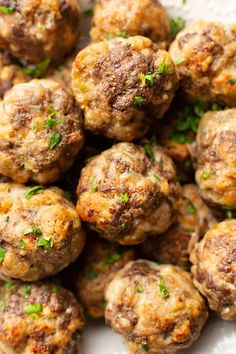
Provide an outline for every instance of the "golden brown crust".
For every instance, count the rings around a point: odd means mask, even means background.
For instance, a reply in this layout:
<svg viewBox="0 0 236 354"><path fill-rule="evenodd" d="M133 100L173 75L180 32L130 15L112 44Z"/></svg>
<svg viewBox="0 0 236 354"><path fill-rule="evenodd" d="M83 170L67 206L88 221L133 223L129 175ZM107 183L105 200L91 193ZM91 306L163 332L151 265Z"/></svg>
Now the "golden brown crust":
<svg viewBox="0 0 236 354"><path fill-rule="evenodd" d="M135 253L133 249L122 247L116 244L108 242L105 240L99 239L98 235L90 232L90 237L87 238L86 246L78 265L74 267L74 272L73 283L76 288L76 293L82 304L86 309L88 311L89 315L96 318L104 316L105 306L105 291L109 283L113 279L117 272L119 270L127 263L135 258Z"/></svg>
<svg viewBox="0 0 236 354"><path fill-rule="evenodd" d="M197 339L204 324L208 316L207 310L204 299L193 285L189 274L179 268L169 265L164 265L158 266L156 263L143 260L133 262L129 262L123 269L118 272L116 276L111 282L106 292L106 298L108 302L105 314L106 322L117 332L124 335L127 344L131 352L135 354L143 354L144 351L152 353L165 354L173 354L179 349L188 347Z"/></svg>
<svg viewBox="0 0 236 354"><path fill-rule="evenodd" d="M69 291L53 284L45 283L35 283L5 282L1 281L0 287L1 303L0 314L1 318L0 329L0 345L1 353L24 354L78 354L81 335L84 324L83 312L80 305ZM30 313L30 309L36 311Z"/></svg>
<svg viewBox="0 0 236 354"><path fill-rule="evenodd" d="M84 120L85 129L101 134L109 138L113 138L119 141L131 141L141 137L147 132L152 120L161 118L170 105L177 87L177 80L174 65L168 53L161 50L147 38L138 36L126 39L122 38L118 38L93 44L81 51L77 56L73 65L72 74L72 86L75 97L83 110L85 115ZM151 83L142 82L141 75L150 73L152 77ZM162 69L165 73L160 74L157 71Z"/></svg>
<svg viewBox="0 0 236 354"><path fill-rule="evenodd" d="M200 188L201 195L209 206L224 209L234 209L236 206L236 144L236 109L230 109L222 111L206 113L201 120L197 136L197 163L196 180Z"/></svg>
<svg viewBox="0 0 236 354"><path fill-rule="evenodd" d="M191 24L178 34L177 37L170 47L170 54L175 62L177 62L176 70L181 80L181 86L182 92L185 98L192 101L199 99L212 102L218 102L228 106L236 107L236 87L231 80L235 80L236 76L235 64L236 56L236 25L225 25L218 23L202 21Z"/></svg>
<svg viewBox="0 0 236 354"><path fill-rule="evenodd" d="M13 8L16 10L9 14L0 13L0 47L8 49L14 55L22 60L26 60L30 62L40 62L46 59L59 60L65 56L73 47L77 43L79 32L79 26L80 8L77 0L46 0L26 0L18 1L0 0L0 5Z"/></svg>
<svg viewBox="0 0 236 354"><path fill-rule="evenodd" d="M81 123L81 115L79 107L77 106L71 93L63 84L52 80L40 79L42 80L33 80L28 83L15 85L4 97L4 100L0 104L0 173L7 176L20 183L24 183L28 181L34 181L45 184L50 183L60 178L63 172L67 170L72 164L75 157L82 146L84 138Z"/></svg>
<svg viewBox="0 0 236 354"><path fill-rule="evenodd" d="M92 28L90 34L93 41L105 40L107 35L111 35L115 37L120 35L127 36L132 36L141 35L150 38L153 42L158 43L160 47L164 49L169 45L170 39L170 21L164 8L158 0L97 0L94 11L94 15L92 23Z"/></svg>
<svg viewBox="0 0 236 354"><path fill-rule="evenodd" d="M54 187L46 189L40 190L40 194L28 195L32 188L12 183L0 183L0 242L1 252L0 277L5 278L10 277L30 281L41 279L57 273L62 269L75 260L81 251L84 245L84 235L81 229L81 223L78 215L74 207L64 196L64 192L59 189Z"/></svg>
<svg viewBox="0 0 236 354"><path fill-rule="evenodd" d="M196 244L195 249L192 251L190 260L193 264L192 269L192 273L195 285L203 295L207 298L210 308L215 311L225 320L236 320L236 219L232 220L227 220L213 226L206 234L200 243Z"/></svg>
<svg viewBox="0 0 236 354"><path fill-rule="evenodd" d="M175 200L178 195L178 187L175 177L175 170L172 162L161 147L154 147L152 151L153 153L153 160L146 155L144 148L130 143L120 143L105 151L101 154L91 159L82 171L77 190L78 197L77 210L82 220L88 223L90 227L96 229L101 235L109 240L118 242L122 244L137 244L143 242L146 237L153 235L155 236L167 230L170 225L174 220L175 214Z"/></svg>
<svg viewBox="0 0 236 354"><path fill-rule="evenodd" d="M143 251L147 258L160 261L161 263L168 264L172 264L187 268L189 267L189 255L194 246L204 235L208 230L216 221L211 212L201 199L197 186L192 184L187 184L182 187L181 191L181 195L177 203L177 219L166 232L159 237L153 240L152 238L148 239L143 245Z"/></svg>

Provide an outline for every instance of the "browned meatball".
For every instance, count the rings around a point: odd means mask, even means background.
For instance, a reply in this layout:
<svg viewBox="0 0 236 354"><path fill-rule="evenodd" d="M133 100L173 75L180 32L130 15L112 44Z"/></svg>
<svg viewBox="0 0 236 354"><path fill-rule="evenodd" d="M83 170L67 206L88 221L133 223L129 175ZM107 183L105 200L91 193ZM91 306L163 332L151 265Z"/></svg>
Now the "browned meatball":
<svg viewBox="0 0 236 354"><path fill-rule="evenodd" d="M111 37L123 36L124 37L140 35L150 38L153 42L157 42L162 48L166 48L170 41L170 21L164 8L158 0L97 0L96 2L91 32L90 33L93 41L109 39Z"/></svg>
<svg viewBox="0 0 236 354"><path fill-rule="evenodd" d="M6 92L14 85L18 83L29 81L29 77L23 72L21 67L15 63L6 51L1 51L0 49L0 100Z"/></svg>
<svg viewBox="0 0 236 354"><path fill-rule="evenodd" d="M24 183L28 181L36 181L43 184L50 183L58 179L72 164L83 143L83 134L81 126L81 114L70 91L60 83L52 80L47 80L41 79L22 84L15 85L12 89L8 91L0 105L0 173L9 177L17 182Z"/></svg>
<svg viewBox="0 0 236 354"><path fill-rule="evenodd" d="M82 304L86 309L91 317L103 317L105 309L105 291L108 285L118 271L127 263L135 258L135 253L133 249L121 246L98 238L98 236L94 233L88 237L84 252L78 264L74 268L73 282L77 296L81 301Z"/></svg>
<svg viewBox="0 0 236 354"><path fill-rule="evenodd" d="M170 54L176 64L176 69L181 81L181 87L184 97L190 100L202 99L212 102L218 102L232 107L236 107L236 68L235 64L236 58L236 32L235 25L225 25L218 23L202 21L191 24L178 34L176 39L170 47Z"/></svg>
<svg viewBox="0 0 236 354"><path fill-rule="evenodd" d="M45 189L41 186L29 187L12 183L0 183L0 277L5 278L11 277L28 281L38 280L57 273L62 269L75 260L83 248L84 242L84 235L81 229L81 224L80 219L73 205L64 196L64 192L57 188L51 188Z"/></svg>
<svg viewBox="0 0 236 354"><path fill-rule="evenodd" d="M196 244L195 249L192 251L190 260L193 264L192 271L195 285L199 290L208 300L210 308L215 311L225 320L236 320L236 219L227 220L213 226L206 234L200 243Z"/></svg>
<svg viewBox="0 0 236 354"><path fill-rule="evenodd" d="M178 192L178 186L175 179L175 170L171 160L160 147L146 147L151 157L147 156L143 147L135 145L131 143L120 143L107 150L101 154L91 159L82 171L77 190L78 197L77 210L82 220L88 223L90 227L98 231L101 235L109 240L118 242L122 244L138 244L144 241L150 235L157 235L167 230L174 219L175 198Z"/></svg>
<svg viewBox="0 0 236 354"><path fill-rule="evenodd" d="M216 221L211 212L201 199L197 186L192 184L187 184L182 187L181 191L181 195L177 203L177 219L166 232L154 240L150 237L143 245L143 250L146 257L168 264L175 264L188 269L189 263L189 254L196 242L200 240L208 230Z"/></svg>
<svg viewBox="0 0 236 354"><path fill-rule="evenodd" d="M197 136L197 163L196 180L200 188L201 195L209 205L209 206L226 209L234 209L236 206L236 109L230 109L222 111L206 113L201 120Z"/></svg>
<svg viewBox="0 0 236 354"><path fill-rule="evenodd" d="M121 270L117 274L114 279L110 283L106 292L106 298L108 302L105 313L106 322L117 332L123 335L132 354L142 354L145 352L156 354L174 354L179 349L188 347L197 339L204 324L208 316L207 310L204 299L193 285L190 274L174 266L168 265L164 265L158 266L156 263L143 260L130 262Z"/></svg>
<svg viewBox="0 0 236 354"><path fill-rule="evenodd" d="M101 134L109 138L113 138L119 141L131 141L144 135L147 131L152 121L162 117L164 113L168 108L173 98L177 85L177 80L174 65L168 53L161 50L150 40L144 37L137 36L126 39L122 38L116 38L109 41L104 41L90 45L79 53L73 65L72 74L72 86L75 97L85 114L84 121L85 128L93 132Z"/></svg>
<svg viewBox="0 0 236 354"><path fill-rule="evenodd" d="M77 354L79 349L81 336L84 324L83 312L81 307L72 294L72 293L65 289L49 283L39 283L7 282L0 281L0 288L1 303L0 312L1 321L0 326L0 352L12 354Z"/></svg>
<svg viewBox="0 0 236 354"><path fill-rule="evenodd" d="M80 8L77 0L23 0L19 1L13 0L0 0L0 5L6 8L4 12L0 11L0 47L8 49L16 57L32 62L39 62L47 59L58 60L71 50L78 40L79 30L79 26Z"/></svg>

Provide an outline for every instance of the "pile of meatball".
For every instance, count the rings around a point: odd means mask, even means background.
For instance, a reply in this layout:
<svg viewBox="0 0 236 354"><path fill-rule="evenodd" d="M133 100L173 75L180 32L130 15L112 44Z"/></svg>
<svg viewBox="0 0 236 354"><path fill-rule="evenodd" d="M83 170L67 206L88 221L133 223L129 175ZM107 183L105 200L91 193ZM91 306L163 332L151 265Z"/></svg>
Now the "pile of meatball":
<svg viewBox="0 0 236 354"><path fill-rule="evenodd" d="M209 310L215 311L223 320L236 320L236 26L204 21L186 24L182 18L169 18L165 9L158 0L96 0L93 11L82 12L77 0L26 1L0 0L0 319L0 352L4 354L79 354L86 314L94 318L103 318L112 329L123 336L131 354L174 354L180 349L189 347L198 337L209 316ZM89 44L81 50L81 16L92 16Z"/></svg>

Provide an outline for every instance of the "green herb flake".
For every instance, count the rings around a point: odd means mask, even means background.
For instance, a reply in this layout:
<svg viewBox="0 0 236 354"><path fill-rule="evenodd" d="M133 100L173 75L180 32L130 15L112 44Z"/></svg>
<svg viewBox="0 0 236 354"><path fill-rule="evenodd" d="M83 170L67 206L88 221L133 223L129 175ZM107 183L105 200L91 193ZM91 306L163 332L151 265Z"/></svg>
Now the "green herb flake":
<svg viewBox="0 0 236 354"><path fill-rule="evenodd" d="M211 110L214 111L218 111L222 109L222 107L217 103L213 103L211 107Z"/></svg>
<svg viewBox="0 0 236 354"><path fill-rule="evenodd" d="M166 299L169 295L168 291L166 287L165 281L163 277L164 276L160 276L160 280L159 285L161 295L163 299Z"/></svg>
<svg viewBox="0 0 236 354"><path fill-rule="evenodd" d="M119 37L126 38L126 39L130 37L129 36L127 33L123 32L119 32L118 35Z"/></svg>
<svg viewBox="0 0 236 354"><path fill-rule="evenodd" d="M170 19L171 26L171 30L173 37L177 37L176 36L186 25L186 21L181 17L175 17Z"/></svg>
<svg viewBox="0 0 236 354"><path fill-rule="evenodd" d="M0 12L2 12L4 14L11 14L15 12L16 11L16 7L14 6L8 7L4 6L0 6Z"/></svg>
<svg viewBox="0 0 236 354"><path fill-rule="evenodd" d="M42 236L43 233L42 233L41 229L38 228L34 226L30 227L28 227L23 230L23 234L26 235L32 233L33 233L37 236L40 237L38 236Z"/></svg>
<svg viewBox="0 0 236 354"><path fill-rule="evenodd" d="M120 261L121 255L117 250L116 252L115 252L111 255L107 257L104 259L104 263L107 265L111 265L118 261L119 259Z"/></svg>
<svg viewBox="0 0 236 354"><path fill-rule="evenodd" d="M125 204L127 204L129 200L129 195L126 193L121 193L120 195L121 201Z"/></svg>
<svg viewBox="0 0 236 354"><path fill-rule="evenodd" d="M161 179L158 175L154 174L155 179L158 181L162 180Z"/></svg>
<svg viewBox="0 0 236 354"><path fill-rule="evenodd" d="M142 74L144 73L140 74L140 78L141 84L144 88L146 85L151 86L154 84L154 78L152 73L150 73Z"/></svg>
<svg viewBox="0 0 236 354"><path fill-rule="evenodd" d="M24 297L27 298L30 296L31 292L31 285L27 285L25 286L24 286L22 290L23 292Z"/></svg>
<svg viewBox="0 0 236 354"><path fill-rule="evenodd" d="M6 251L5 249L0 247L0 263L2 263L5 257Z"/></svg>
<svg viewBox="0 0 236 354"><path fill-rule="evenodd" d="M135 96L134 99L134 104L137 106L141 106L143 104L144 100L145 99L141 96Z"/></svg>
<svg viewBox="0 0 236 354"><path fill-rule="evenodd" d="M6 304L4 300L0 300L0 308L2 312L5 312L6 308Z"/></svg>
<svg viewBox="0 0 236 354"><path fill-rule="evenodd" d="M83 11L83 16L86 17L92 17L93 15L93 9L91 8L89 9L87 9Z"/></svg>
<svg viewBox="0 0 236 354"><path fill-rule="evenodd" d="M9 292L14 293L16 289L16 285L10 281L5 281L4 286Z"/></svg>
<svg viewBox="0 0 236 354"><path fill-rule="evenodd" d="M144 352L148 352L149 350L146 344L141 344L141 348Z"/></svg>
<svg viewBox="0 0 236 354"><path fill-rule="evenodd" d="M140 284L138 284L135 288L136 292L139 293L143 293L144 290L142 285Z"/></svg>
<svg viewBox="0 0 236 354"><path fill-rule="evenodd" d="M49 146L50 150L52 150L60 143L62 138L60 134L58 133L53 133L50 138L49 141Z"/></svg>
<svg viewBox="0 0 236 354"><path fill-rule="evenodd" d="M228 219L232 219L233 217L233 215L232 210L227 210L226 213Z"/></svg>
<svg viewBox="0 0 236 354"><path fill-rule="evenodd" d="M22 70L24 73L34 78L38 78L42 76L46 71L48 68L50 64L50 59L47 59L42 62L36 64L32 64L25 67Z"/></svg>
<svg viewBox="0 0 236 354"><path fill-rule="evenodd" d="M88 280L92 280L96 278L98 274L96 270L92 269L90 269L86 271L85 274L85 278Z"/></svg>
<svg viewBox="0 0 236 354"><path fill-rule="evenodd" d="M24 249L26 246L26 245L24 240L20 240L18 246L20 249Z"/></svg>
<svg viewBox="0 0 236 354"><path fill-rule="evenodd" d="M48 116L45 124L45 128L47 129L51 129L56 126L58 125L58 120L55 119L50 116Z"/></svg>
<svg viewBox="0 0 236 354"><path fill-rule="evenodd" d="M229 82L231 86L232 86L236 85L236 78L232 79L230 79Z"/></svg>
<svg viewBox="0 0 236 354"><path fill-rule="evenodd" d="M97 191L97 187L93 185L92 187L91 185L91 192L94 193Z"/></svg>
<svg viewBox="0 0 236 354"><path fill-rule="evenodd" d="M42 237L37 241L37 247L42 247L47 250L51 249L53 246L53 242L51 238L49 237L44 237L46 236Z"/></svg>
<svg viewBox="0 0 236 354"><path fill-rule="evenodd" d="M106 40L110 40L113 39L114 35L113 33L108 33L105 37Z"/></svg>
<svg viewBox="0 0 236 354"><path fill-rule="evenodd" d="M61 289L58 287L53 287L52 289L52 293L53 293L57 294L61 292Z"/></svg>
<svg viewBox="0 0 236 354"><path fill-rule="evenodd" d="M152 148L149 144L145 144L144 147L144 148L146 152L146 153L151 160L153 161L155 160L155 156Z"/></svg>
<svg viewBox="0 0 236 354"><path fill-rule="evenodd" d="M24 309L25 313L28 314L33 314L31 315L37 314L41 312L42 312L43 308L41 304L31 304L27 306Z"/></svg>
<svg viewBox="0 0 236 354"><path fill-rule="evenodd" d="M65 198L69 199L69 201L72 197L72 193L68 191L64 191L64 194Z"/></svg>
<svg viewBox="0 0 236 354"><path fill-rule="evenodd" d="M193 205L192 205L188 208L187 213L190 215L192 215L196 214L196 207Z"/></svg>
<svg viewBox="0 0 236 354"><path fill-rule="evenodd" d="M202 181L206 180L214 173L211 171L203 171L200 178L201 178Z"/></svg>
<svg viewBox="0 0 236 354"><path fill-rule="evenodd" d="M165 58L166 60L165 56L162 62L158 67L156 70L156 72L160 75L165 75L170 74L170 70L168 65L165 62Z"/></svg>
<svg viewBox="0 0 236 354"><path fill-rule="evenodd" d="M32 197L37 194L40 194L44 192L44 187L42 186L35 186L31 188L25 193L25 195L26 199L30 199Z"/></svg>

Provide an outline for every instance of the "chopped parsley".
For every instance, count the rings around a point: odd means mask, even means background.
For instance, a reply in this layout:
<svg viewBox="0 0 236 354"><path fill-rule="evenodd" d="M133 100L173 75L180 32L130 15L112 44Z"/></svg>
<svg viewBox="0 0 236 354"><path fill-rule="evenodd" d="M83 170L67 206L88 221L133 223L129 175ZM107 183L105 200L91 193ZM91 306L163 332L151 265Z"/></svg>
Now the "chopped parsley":
<svg viewBox="0 0 236 354"><path fill-rule="evenodd" d="M177 37L176 36L186 25L186 21L181 17L173 17L175 18L171 18L170 21L171 26L171 30L173 37Z"/></svg>
<svg viewBox="0 0 236 354"><path fill-rule="evenodd" d="M145 99L141 96L135 96L134 99L134 104L137 106L141 106L143 104L144 100Z"/></svg>
<svg viewBox="0 0 236 354"><path fill-rule="evenodd" d="M110 40L116 37L129 38L129 35L127 33L123 32L114 33L110 32L111 33L108 33L105 37L106 40Z"/></svg>
<svg viewBox="0 0 236 354"><path fill-rule="evenodd" d="M97 277L98 274L96 270L92 269L88 269L90 270L87 270L85 274L85 278L88 280L91 280Z"/></svg>
<svg viewBox="0 0 236 354"><path fill-rule="evenodd" d="M35 64L31 64L23 68L22 71L26 74L34 78L36 78L40 77L45 73L48 68L50 64L50 59L47 59L39 63Z"/></svg>
<svg viewBox="0 0 236 354"><path fill-rule="evenodd" d="M14 293L16 289L16 285L10 281L6 281L4 284L4 286L9 292Z"/></svg>
<svg viewBox="0 0 236 354"><path fill-rule="evenodd" d="M37 242L37 247L42 247L47 250L51 249L53 246L53 242L51 238L49 237L43 236L45 237L41 237Z"/></svg>
<svg viewBox="0 0 236 354"><path fill-rule="evenodd" d="M158 181L162 180L161 179L158 175L154 174L155 179Z"/></svg>
<svg viewBox="0 0 236 354"><path fill-rule="evenodd" d="M60 112L56 111L53 105L49 105L50 112L48 116L45 124L45 128L47 129L51 129L60 124L63 124L65 122L66 118L64 117L58 120L59 119L55 119L56 115L60 114L58 113Z"/></svg>
<svg viewBox="0 0 236 354"><path fill-rule="evenodd" d="M49 146L50 150L52 150L60 143L61 139L62 139L61 134L57 133L53 133L50 138L49 141Z"/></svg>
<svg viewBox="0 0 236 354"><path fill-rule="evenodd" d="M121 199L124 204L128 203L129 199L129 195L126 193L121 193L120 196Z"/></svg>
<svg viewBox="0 0 236 354"><path fill-rule="evenodd" d="M148 352L149 350L147 345L145 344L141 344L141 348L144 352Z"/></svg>
<svg viewBox="0 0 236 354"><path fill-rule="evenodd" d="M18 246L20 249L24 249L26 245L24 240L20 240Z"/></svg>
<svg viewBox="0 0 236 354"><path fill-rule="evenodd" d="M42 186L35 186L31 188L25 193L25 195L26 199L30 199L32 197L37 194L40 194L44 192L44 187Z"/></svg>
<svg viewBox="0 0 236 354"><path fill-rule="evenodd" d="M0 247L0 263L2 263L5 257L6 251L4 248Z"/></svg>
<svg viewBox="0 0 236 354"><path fill-rule="evenodd" d="M233 217L233 215L232 210L227 210L226 213L228 219L232 219Z"/></svg>
<svg viewBox="0 0 236 354"><path fill-rule="evenodd" d="M191 203L191 206L187 209L187 213L190 215L192 215L196 214L196 210L197 211L195 206L193 206L195 205Z"/></svg>
<svg viewBox="0 0 236 354"><path fill-rule="evenodd" d="M39 237L40 236L42 236L42 232L41 229L38 228L34 226L30 227L27 227L27 228L23 230L24 235L31 234L29 233L34 233L35 235Z"/></svg>
<svg viewBox="0 0 236 354"><path fill-rule="evenodd" d="M52 290L52 292L56 294L60 293L61 289L58 287L53 287Z"/></svg>
<svg viewBox="0 0 236 354"><path fill-rule="evenodd" d="M27 306L24 309L25 313L28 314L33 314L31 315L37 314L41 312L42 312L43 308L41 304L31 304Z"/></svg>
<svg viewBox="0 0 236 354"><path fill-rule="evenodd" d="M202 181L206 180L214 173L211 171L203 171L200 178L201 178Z"/></svg>
<svg viewBox="0 0 236 354"><path fill-rule="evenodd" d="M91 192L94 193L97 191L97 187L93 185L92 187L91 185Z"/></svg>
<svg viewBox="0 0 236 354"><path fill-rule="evenodd" d="M165 56L162 62L158 67L156 70L156 72L160 75L166 75L170 73L170 71L169 67L165 62Z"/></svg>
<svg viewBox="0 0 236 354"><path fill-rule="evenodd" d="M95 193L97 190L97 186L93 185L93 184L95 177L94 176L90 176L89 178L90 188L93 193Z"/></svg>
<svg viewBox="0 0 236 354"><path fill-rule="evenodd" d="M135 288L136 292L141 293L143 293L144 290L142 285L140 284L138 284Z"/></svg>
<svg viewBox="0 0 236 354"><path fill-rule="evenodd" d="M146 85L151 86L154 84L154 78L152 73L150 73L142 74L144 73L140 74L140 78L141 84L144 88Z"/></svg>
<svg viewBox="0 0 236 354"><path fill-rule="evenodd" d="M4 14L11 14L15 12L16 11L16 7L14 6L8 7L4 6L0 6L0 12L2 12Z"/></svg>
<svg viewBox="0 0 236 354"><path fill-rule="evenodd" d="M85 17L89 17L93 16L93 9L91 8L83 11L83 16Z"/></svg>
<svg viewBox="0 0 236 354"><path fill-rule="evenodd" d="M25 298L28 298L31 293L31 285L27 285L23 287L23 291L22 289Z"/></svg>
<svg viewBox="0 0 236 354"><path fill-rule="evenodd" d="M236 78L232 79L230 79L229 82L231 86L232 86L236 85Z"/></svg>
<svg viewBox="0 0 236 354"><path fill-rule="evenodd" d="M169 295L168 291L166 287L165 281L163 277L164 276L160 276L160 280L159 285L161 295L163 299L166 299Z"/></svg>
<svg viewBox="0 0 236 354"><path fill-rule="evenodd" d="M121 254L117 251L116 251L111 255L109 256L104 259L104 263L107 265L111 265L118 261L121 257Z"/></svg>
<svg viewBox="0 0 236 354"><path fill-rule="evenodd" d="M145 144L144 147L146 153L150 159L154 161L155 159L154 153L152 148L149 144Z"/></svg>

